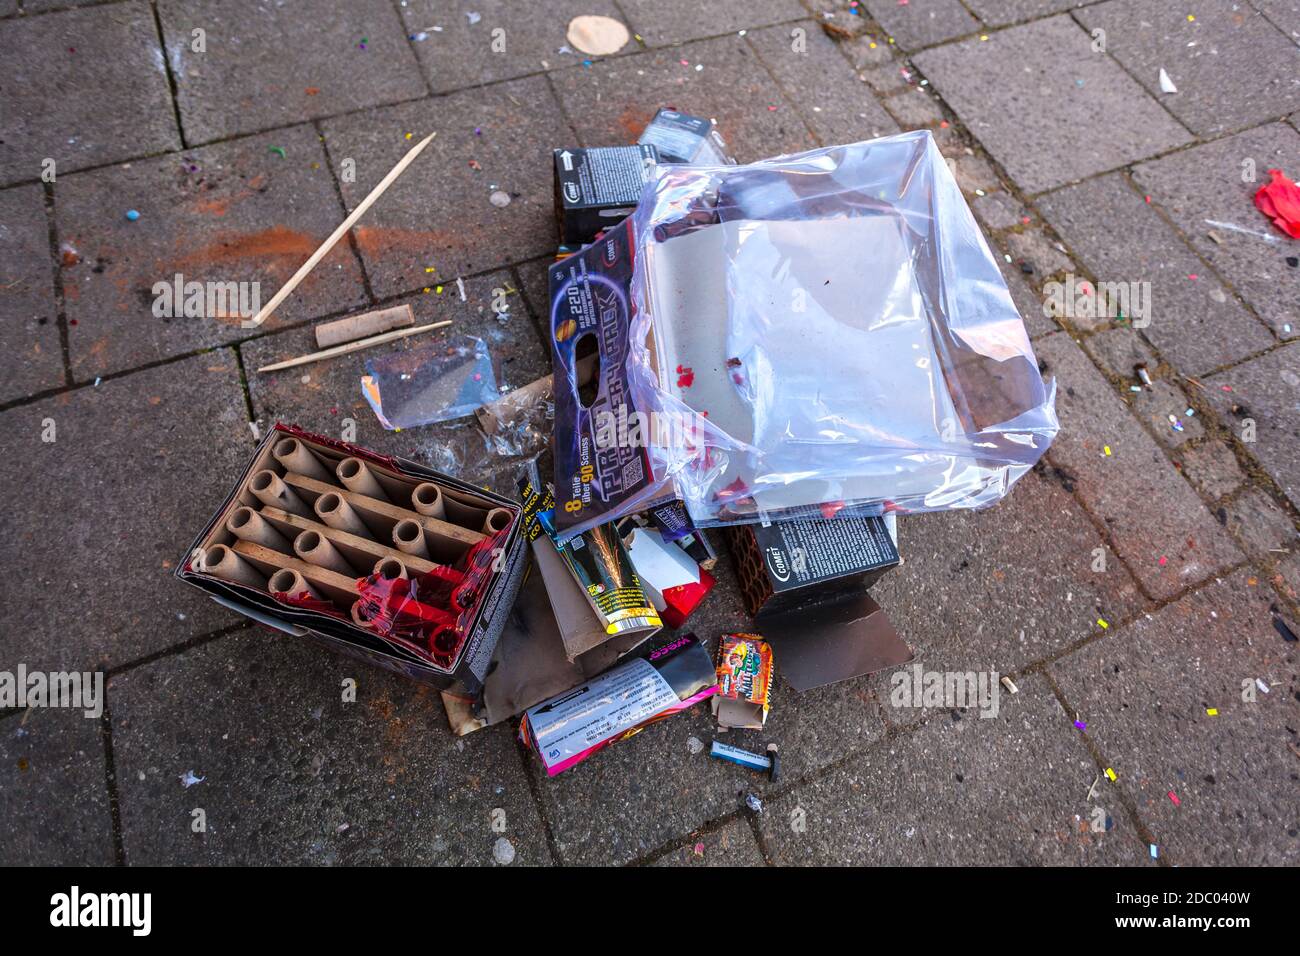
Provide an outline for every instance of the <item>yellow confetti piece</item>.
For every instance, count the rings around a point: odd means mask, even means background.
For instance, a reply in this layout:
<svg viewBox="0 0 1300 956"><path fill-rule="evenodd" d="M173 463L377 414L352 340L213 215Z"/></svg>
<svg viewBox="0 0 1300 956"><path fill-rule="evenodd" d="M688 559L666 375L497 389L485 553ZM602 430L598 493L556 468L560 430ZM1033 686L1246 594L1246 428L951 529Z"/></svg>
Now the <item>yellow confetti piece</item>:
<svg viewBox="0 0 1300 956"><path fill-rule="evenodd" d="M982 34L979 39L982 42L988 41L989 38L988 35Z"/></svg>
<svg viewBox="0 0 1300 956"><path fill-rule="evenodd" d="M1195 22L1195 16L1191 14L1188 14L1187 17L1188 22Z"/></svg>
<svg viewBox="0 0 1300 956"><path fill-rule="evenodd" d="M442 294L443 290L443 286L442 285L438 285L435 290L437 294Z"/></svg>
<svg viewBox="0 0 1300 956"><path fill-rule="evenodd" d="M426 267L424 271L427 274L432 273L436 271L436 267Z"/></svg>
<svg viewBox="0 0 1300 956"><path fill-rule="evenodd" d="M873 41L869 43L869 48L872 49L876 49L877 47L877 43Z"/></svg>
<svg viewBox="0 0 1300 956"><path fill-rule="evenodd" d="M412 139L413 134L409 132L405 134L405 139L408 140Z"/></svg>
<svg viewBox="0 0 1300 956"><path fill-rule="evenodd" d="M1117 780L1117 775L1112 768L1107 768L1105 771L1106 776L1113 782Z"/></svg>
<svg viewBox="0 0 1300 956"><path fill-rule="evenodd" d="M1208 716L1218 716L1217 708L1207 708L1206 712Z"/></svg>
<svg viewBox="0 0 1300 956"><path fill-rule="evenodd" d="M1112 455L1110 445L1104 445L1104 455L1108 457Z"/></svg>
<svg viewBox="0 0 1300 956"><path fill-rule="evenodd" d="M423 293L427 294L431 291L431 287L424 287L423 289Z"/></svg>
<svg viewBox="0 0 1300 956"><path fill-rule="evenodd" d="M1097 618L1097 623L1103 630L1108 629L1109 625L1105 619Z"/></svg>

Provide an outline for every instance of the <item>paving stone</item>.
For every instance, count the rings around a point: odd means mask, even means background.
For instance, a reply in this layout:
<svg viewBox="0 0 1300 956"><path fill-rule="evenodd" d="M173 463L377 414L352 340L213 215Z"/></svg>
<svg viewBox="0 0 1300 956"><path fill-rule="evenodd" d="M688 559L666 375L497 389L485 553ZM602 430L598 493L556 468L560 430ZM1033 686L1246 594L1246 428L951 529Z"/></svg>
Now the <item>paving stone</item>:
<svg viewBox="0 0 1300 956"><path fill-rule="evenodd" d="M37 184L0 191L0 274L0 300L6 317L0 329L0 382L0 403L64 385L62 353L54 292L48 223L45 214L43 189Z"/></svg>
<svg viewBox="0 0 1300 956"><path fill-rule="evenodd" d="M942 110L929 88L915 87L881 101L902 128L910 130L936 126L945 119Z"/></svg>
<svg viewBox="0 0 1300 956"><path fill-rule="evenodd" d="M588 69L578 67L549 74L584 147L634 143L659 107L671 107L693 115L716 119L718 128L733 155L741 162L751 162L783 153L810 149L816 144L796 110L786 102L779 88L744 38L732 36L601 62Z"/></svg>
<svg viewBox="0 0 1300 956"><path fill-rule="evenodd" d="M1022 232L1008 233L1002 239L1017 268L1026 263L1033 270L1029 274L1039 278L1071 272L1073 265L1068 255L1060 251L1054 241L1048 238L1042 230L1030 229Z"/></svg>
<svg viewBox="0 0 1300 956"><path fill-rule="evenodd" d="M1115 824L1109 832L1093 833L1090 826L1093 807L1108 803L1105 787L1093 804L1084 799L1098 768L1044 680L1037 675L1017 680L1019 694L1001 693L997 717L982 719L972 713L957 721L939 714L915 732L891 738L874 746L866 755L770 803L758 820L765 844L777 864L886 865L1138 865L1146 858L1146 848L1116 801L1109 807Z"/></svg>
<svg viewBox="0 0 1300 956"><path fill-rule="evenodd" d="M56 160L56 175L91 166L176 148L180 145L156 29L148 3L133 2L13 20L0 26L0 77L4 77L5 110L0 115L0 185L41 178L45 158Z"/></svg>
<svg viewBox="0 0 1300 956"><path fill-rule="evenodd" d="M312 0L305 5L267 5L255 0L161 0L158 7L187 143L201 143L426 95L427 89L399 18L388 0ZM205 51L192 50L194 29L205 30Z"/></svg>
<svg viewBox="0 0 1300 956"><path fill-rule="evenodd" d="M1295 43L1300 43L1300 2L1296 0L1254 0L1253 5L1259 10L1280 30L1291 38Z"/></svg>
<svg viewBox="0 0 1300 956"><path fill-rule="evenodd" d="M965 0L967 7L990 26L1001 26L1033 19L1079 7L1088 0Z"/></svg>
<svg viewBox="0 0 1300 956"><path fill-rule="evenodd" d="M1240 553L1153 440L1130 415L1124 403L1076 345L1063 333L1040 338L1035 344L1037 354L1057 383L1057 410L1062 429L1049 453L1051 463L1064 475L1090 511L1107 526L1118 552L1150 594L1163 599L1241 560Z"/></svg>
<svg viewBox="0 0 1300 956"><path fill-rule="evenodd" d="M1153 380L1160 376L1159 359L1149 345L1135 330L1128 326L1118 326L1100 331L1083 341L1083 347L1103 369L1122 380L1129 392L1134 387L1142 387L1136 371L1136 366L1144 363Z"/></svg>
<svg viewBox="0 0 1300 956"><path fill-rule="evenodd" d="M309 430L334 437L354 436L347 440L387 454L398 454L515 497L519 458L494 455L472 417L398 431L386 431L363 396L360 384L367 363L398 352L433 358L466 336L477 336L489 346L499 386L518 387L550 373L550 356L518 293L506 295L509 318L503 324L492 310L495 292L514 288L510 273L500 272L465 280L467 302L461 303L455 283L443 287L443 293L418 294L401 301L411 304L418 325L450 319L454 324L448 328L297 368L256 375L254 369L318 349L311 328L291 330L244 344L241 349L250 378L249 388L259 425L264 431L279 421L298 424Z"/></svg>
<svg viewBox="0 0 1300 956"><path fill-rule="evenodd" d="M946 41L976 31L980 25L959 0L929 0L923 3L898 4L895 0L867 0L866 5L871 14L888 32L903 49L914 50Z"/></svg>
<svg viewBox="0 0 1300 956"><path fill-rule="evenodd" d="M896 73L905 65L895 59L895 46L888 43L886 38L877 32L869 32L862 35L849 38L837 38L836 41L842 49L846 51L856 68L871 66L892 66Z"/></svg>
<svg viewBox="0 0 1300 956"><path fill-rule="evenodd" d="M24 13L28 14L72 7L86 6L103 2L103 0L23 0L23 7Z"/></svg>
<svg viewBox="0 0 1300 956"><path fill-rule="evenodd" d="M976 197L971 202L971 206L977 217L987 230L999 230L1017 227L1023 224L1023 220L1031 215L1020 201L1008 193L999 191Z"/></svg>
<svg viewBox="0 0 1300 956"><path fill-rule="evenodd" d="M1059 326L1044 313L1043 298L1030 283L1029 279L1014 263L1007 263L995 246L993 251L1004 279L1031 338L1046 333L1059 330Z"/></svg>
<svg viewBox="0 0 1300 956"><path fill-rule="evenodd" d="M1217 500L1234 491L1246 480L1231 449L1221 441L1210 440L1201 444L1182 448L1177 459L1184 474L1193 485L1212 500Z"/></svg>
<svg viewBox="0 0 1300 956"><path fill-rule="evenodd" d="M892 94L905 90L911 85L904 77L900 71L899 64L890 62L883 65L866 67L860 71L860 78L876 93L880 95Z"/></svg>
<svg viewBox="0 0 1300 956"><path fill-rule="evenodd" d="M0 0L0 16L11 16L17 13L17 0Z"/></svg>
<svg viewBox="0 0 1300 956"><path fill-rule="evenodd" d="M1277 572L1273 579L1275 588L1294 605L1300 602L1300 553L1285 557L1277 563Z"/></svg>
<svg viewBox="0 0 1300 956"><path fill-rule="evenodd" d="M1296 759L1287 746L1295 744L1299 715L1295 694L1296 653L1271 627L1269 589L1250 585L1244 570L1214 583L1050 666L1065 698L1088 724L1087 733L1118 775L1117 786L1132 796L1139 814L1153 834L1162 858L1175 865L1294 865L1300 857L1295 789ZM1270 693L1256 692L1254 702L1243 702L1243 681L1252 684L1257 677L1270 686ZM1171 636L1178 635L1178 652L1171 653ZM1168 795L1171 790L1180 799L1176 806ZM1218 717L1206 715L1208 708L1218 709Z"/></svg>
<svg viewBox="0 0 1300 956"><path fill-rule="evenodd" d="M1213 136L1276 118L1300 106L1300 81L1296 80L1300 54L1293 42L1246 4L1209 4L1191 14L1183 0L1113 0L1081 9L1075 16L1090 31L1101 29L1106 33L1106 49L1155 97L1182 122L1200 136ZM1162 93L1159 76L1163 68L1179 92L1171 94Z"/></svg>
<svg viewBox="0 0 1300 956"><path fill-rule="evenodd" d="M40 707L0 720L0 819L5 820L4 839L0 841L0 864L7 866L111 866L115 856L99 718L86 718L82 710Z"/></svg>
<svg viewBox="0 0 1300 956"><path fill-rule="evenodd" d="M1300 270L1287 265L1285 257L1295 255L1293 245L1255 208L1253 195L1268 178L1267 170L1274 167L1289 168L1300 153L1300 132L1278 122L1134 167L1133 177L1169 214L1192 246L1282 338L1300 335L1295 317L1300 301Z"/></svg>
<svg viewBox="0 0 1300 956"><path fill-rule="evenodd" d="M1198 416L1187 416L1186 411L1189 406L1186 394L1175 385L1166 380L1155 380L1150 391L1144 389L1138 392L1123 392L1123 397L1137 416L1146 421L1160 444L1169 449L1176 449L1186 442L1204 437L1204 429ZM1168 419L1171 414L1175 417L1178 427Z"/></svg>
<svg viewBox="0 0 1300 956"><path fill-rule="evenodd" d="M722 35L802 18L808 13L796 0L712 0L706 6L687 0L625 0L620 5L627 15L635 30L651 48L673 45L682 41Z"/></svg>
<svg viewBox="0 0 1300 956"><path fill-rule="evenodd" d="M1300 507L1300 433L1295 411L1300 395L1300 346L1290 345L1206 379L1205 397L1211 402L1225 427L1241 438L1246 434L1245 419L1253 420L1256 440L1246 445L1247 449L1263 466L1295 506Z"/></svg>
<svg viewBox="0 0 1300 956"><path fill-rule="evenodd" d="M353 232L376 294L384 299L428 286L431 276L445 282L553 251L557 241L554 222L552 151L572 139L545 78L537 76L323 123L329 154L337 167L346 159L355 160L356 182L342 182L343 196L350 210L357 205L421 136L435 129L439 133L417 160L371 208ZM502 208L488 200L497 190L510 194L512 202Z"/></svg>
<svg viewBox="0 0 1300 956"><path fill-rule="evenodd" d="M232 623L230 615L197 591L168 578L178 558L224 498L252 447L235 356L218 351L63 394L0 414L0 477L5 487L24 490L23 508L10 514L0 596L0 628L7 660L27 662L29 669L54 670L118 665Z"/></svg>
<svg viewBox="0 0 1300 956"><path fill-rule="evenodd" d="M1225 524L1241 543L1246 553L1257 560L1272 562L1280 560L1297 551L1300 539L1292 520L1279 505L1260 489L1252 487L1221 507L1220 512Z"/></svg>
<svg viewBox="0 0 1300 956"><path fill-rule="evenodd" d="M588 55L574 47L563 53L560 48L569 47L566 35L569 22L577 15L596 15L623 20L612 0L560 0L543 5L511 3L507 0L477 0L471 10L479 16L472 24L464 5L443 0L407 0L399 9L414 51L434 92L444 92L517 77L584 60ZM638 49L631 37L621 53Z"/></svg>
<svg viewBox="0 0 1300 956"><path fill-rule="evenodd" d="M451 735L437 691L302 642L261 629L223 638L116 676L110 682L115 758L126 860L134 864L234 864L247 865L396 863L492 865L494 842L503 835L515 848L514 866L550 863L543 830L510 729L501 725L459 739ZM193 810L203 809L207 832L193 832ZM343 683L355 680L355 702L343 702ZM186 787L180 778L189 773L203 780Z"/></svg>
<svg viewBox="0 0 1300 956"><path fill-rule="evenodd" d="M1123 165L1187 142L1191 137L1112 60L1091 51L1091 36L1065 15L990 34L986 43L978 38L923 52L915 62L965 124L1022 189L1034 193ZM1104 129L1098 125L1098 116L1108 117Z"/></svg>
<svg viewBox="0 0 1300 956"><path fill-rule="evenodd" d="M749 42L784 90L789 102L795 103L820 143L829 146L863 141L898 132L898 126L860 81L837 47L814 23L806 21L794 26L781 26L748 32ZM797 53L792 48L791 29L804 29L806 41Z"/></svg>
<svg viewBox="0 0 1300 956"><path fill-rule="evenodd" d="M519 265L516 270L519 278L521 291L526 305L533 316L543 341L547 342L546 349L549 356L549 288L548 266L556 260L549 256Z"/></svg>
<svg viewBox="0 0 1300 956"><path fill-rule="evenodd" d="M747 867L764 866L765 862L747 821L743 818L734 820L720 828L693 836L683 846L673 850L656 859L652 865L658 867L696 866L703 867Z"/></svg>
<svg viewBox="0 0 1300 956"><path fill-rule="evenodd" d="M77 249L77 261L62 268L73 378L84 382L103 374L247 337L236 295L213 303L213 315L164 317L155 317L156 283L174 284L178 273L185 283L257 283L258 301L265 304L333 230L344 216L324 152L310 125L66 177L57 185L56 216L60 238ZM347 243L339 243L259 330L360 306L367 301L359 262ZM137 222L125 218L128 207L141 213ZM249 311L254 310L251 286L245 295ZM286 156L269 151L274 145L283 148Z"/></svg>
<svg viewBox="0 0 1300 956"><path fill-rule="evenodd" d="M1023 477L1003 500L988 510L907 516L899 519L899 547L905 563L873 585L871 592L926 670L1017 672L1056 653L1097 630L1096 619L1118 620L1138 612L1145 604L1132 578L1102 540L1075 500L1056 482L1034 472ZM889 675L883 675L881 699L887 721L910 724L921 718L923 711L889 706ZM1093 571L1100 547L1106 549L1104 572Z"/></svg>
<svg viewBox="0 0 1300 956"><path fill-rule="evenodd" d="M1264 349L1274 341L1270 333L1231 296L1151 206L1127 184L1118 173L1053 192L1037 201L1043 215L1099 283L1122 283L1133 295L1134 283L1148 283L1150 312L1143 332L1178 370L1195 377Z"/></svg>

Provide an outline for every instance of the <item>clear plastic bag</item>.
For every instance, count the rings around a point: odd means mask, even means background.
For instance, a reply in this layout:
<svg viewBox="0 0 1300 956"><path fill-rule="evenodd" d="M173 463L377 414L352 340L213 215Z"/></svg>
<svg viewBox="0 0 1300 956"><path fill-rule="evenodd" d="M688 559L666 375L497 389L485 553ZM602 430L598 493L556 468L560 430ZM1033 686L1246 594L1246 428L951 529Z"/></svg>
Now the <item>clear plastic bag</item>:
<svg viewBox="0 0 1300 956"><path fill-rule="evenodd" d="M384 428L392 430L445 421L465 416L498 397L495 374L486 342L474 336L464 335L450 342L403 349L366 361L366 374L362 379L362 391Z"/></svg>
<svg viewBox="0 0 1300 956"><path fill-rule="evenodd" d="M991 252L930 134L915 132L740 166L660 168L631 220L636 252L626 376L629 405L649 419L647 448L652 480L599 520L630 514L667 497L680 497L698 527L814 514L912 512L978 507L997 501L1044 453L1058 430L1053 385L1044 385L1025 329ZM585 521L563 528L564 538L585 529Z"/></svg>

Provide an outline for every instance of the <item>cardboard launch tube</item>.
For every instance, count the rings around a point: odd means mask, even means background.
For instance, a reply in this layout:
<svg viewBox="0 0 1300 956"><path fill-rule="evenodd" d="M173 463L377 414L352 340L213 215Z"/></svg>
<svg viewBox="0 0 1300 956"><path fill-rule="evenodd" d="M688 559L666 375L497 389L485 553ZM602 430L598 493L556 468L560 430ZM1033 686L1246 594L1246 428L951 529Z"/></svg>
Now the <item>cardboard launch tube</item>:
<svg viewBox="0 0 1300 956"><path fill-rule="evenodd" d="M373 608L361 599L352 604L350 613L353 621L358 627L369 629L373 623L371 612Z"/></svg>
<svg viewBox="0 0 1300 956"><path fill-rule="evenodd" d="M490 535L498 533L507 529L513 519L513 514L506 508L493 508L486 515L482 529L482 533Z"/></svg>
<svg viewBox="0 0 1300 956"><path fill-rule="evenodd" d="M304 443L294 438L285 438L274 445L273 455L280 464L288 471L306 475L322 481L332 481L333 477L323 463Z"/></svg>
<svg viewBox="0 0 1300 956"><path fill-rule="evenodd" d="M248 507L240 507L231 513L226 523L227 530L239 538L257 543L288 554L291 550L290 542L267 522L262 515Z"/></svg>
<svg viewBox="0 0 1300 956"><path fill-rule="evenodd" d="M364 537L373 537L370 531L346 500L341 495L333 493L321 494L315 503L315 511L322 522L331 527Z"/></svg>
<svg viewBox="0 0 1300 956"><path fill-rule="evenodd" d="M304 531L294 540L293 550L303 561L321 567L352 577L356 577L356 572L327 538L315 531Z"/></svg>
<svg viewBox="0 0 1300 956"><path fill-rule="evenodd" d="M231 549L223 545L216 545L205 549L202 560L202 570L224 580L264 589L268 586L266 577Z"/></svg>
<svg viewBox="0 0 1300 956"><path fill-rule="evenodd" d="M291 597L299 598L305 594L309 597L317 600L321 599L321 595L310 585L306 581L299 572L293 569L280 569L270 577L267 589L273 594L285 594Z"/></svg>
<svg viewBox="0 0 1300 956"><path fill-rule="evenodd" d="M426 558L430 556L423 528L419 523L413 520L408 519L398 522L393 528L393 541L396 548L402 552Z"/></svg>
<svg viewBox="0 0 1300 956"><path fill-rule="evenodd" d="M365 462L354 456L342 460L335 469L338 479L345 487L354 492L383 501L391 500Z"/></svg>
<svg viewBox="0 0 1300 956"><path fill-rule="evenodd" d="M264 469L255 473L250 479L248 490L265 505L305 517L313 517L312 509L277 475L269 469Z"/></svg>
<svg viewBox="0 0 1300 956"><path fill-rule="evenodd" d="M395 307L372 311L317 325L315 331L317 345L321 350L385 332L393 329L413 326L415 320L411 304L405 304Z"/></svg>
<svg viewBox="0 0 1300 956"><path fill-rule="evenodd" d="M412 494L412 504L415 510L421 514L441 519L445 519L445 510L441 490L437 485L430 482L423 482L416 487Z"/></svg>
<svg viewBox="0 0 1300 956"><path fill-rule="evenodd" d="M374 574L385 580L409 579L409 572L404 563L396 558L383 558L376 562L373 570Z"/></svg>

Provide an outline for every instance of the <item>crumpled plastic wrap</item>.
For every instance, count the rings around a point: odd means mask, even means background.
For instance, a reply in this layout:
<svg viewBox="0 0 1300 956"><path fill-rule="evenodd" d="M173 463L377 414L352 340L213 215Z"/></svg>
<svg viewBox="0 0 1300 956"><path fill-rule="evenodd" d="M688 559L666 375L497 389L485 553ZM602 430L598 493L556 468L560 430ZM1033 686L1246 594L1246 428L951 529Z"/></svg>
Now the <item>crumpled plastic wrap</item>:
<svg viewBox="0 0 1300 956"><path fill-rule="evenodd" d="M384 428L394 430L450 420L465 416L498 397L495 373L487 344L476 336L462 335L447 343L437 343L399 350L366 361L366 374L362 379L362 391Z"/></svg>
<svg viewBox="0 0 1300 956"><path fill-rule="evenodd" d="M629 405L649 418L651 482L611 514L616 518L668 497L681 497L697 527L815 514L921 512L985 506L998 500L1046 451L1059 427L1054 408L1055 386L1043 383L1025 328L991 252L946 164L928 132L915 132L736 167L662 166L633 216L637 261L630 291L633 313L627 367ZM581 522L564 530L565 538L586 529Z"/></svg>

